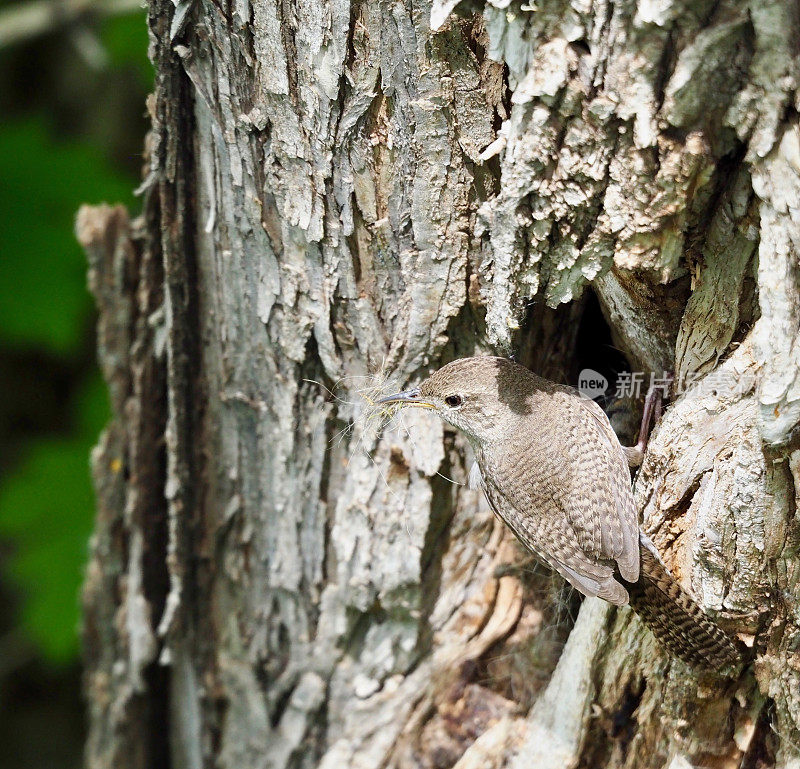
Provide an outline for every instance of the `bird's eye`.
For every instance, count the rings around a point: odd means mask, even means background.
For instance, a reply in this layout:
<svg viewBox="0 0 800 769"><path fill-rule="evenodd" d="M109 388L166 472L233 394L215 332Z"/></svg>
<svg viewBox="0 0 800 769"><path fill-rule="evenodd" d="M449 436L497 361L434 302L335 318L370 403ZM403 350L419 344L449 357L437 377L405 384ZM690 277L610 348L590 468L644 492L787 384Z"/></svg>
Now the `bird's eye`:
<svg viewBox="0 0 800 769"><path fill-rule="evenodd" d="M452 408L456 408L462 404L462 400L461 396L455 395L451 395L444 398L445 402L448 407Z"/></svg>

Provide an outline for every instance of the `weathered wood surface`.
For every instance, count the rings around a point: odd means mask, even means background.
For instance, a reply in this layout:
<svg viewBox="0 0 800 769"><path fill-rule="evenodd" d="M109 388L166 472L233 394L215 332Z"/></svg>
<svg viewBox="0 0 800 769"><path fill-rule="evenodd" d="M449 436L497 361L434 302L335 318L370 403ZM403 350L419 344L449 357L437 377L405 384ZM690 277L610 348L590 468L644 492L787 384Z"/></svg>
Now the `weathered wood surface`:
<svg viewBox="0 0 800 769"><path fill-rule="evenodd" d="M493 1L486 4L280 0L260 3L150 0L151 51L157 70L142 217L131 228L120 210L84 210L77 229L92 258L91 284L100 308L100 353L117 414L94 455L100 509L85 593L91 767L143 767L581 767L798 766L800 737L797 489L800 461L795 431L800 417L800 150L796 3L717 2ZM741 681L723 686L667 659L632 614L585 602L559 660L570 621L541 573L518 567L524 556L465 481L469 459L462 440L422 413L378 436L364 423L363 378L383 370L401 387L454 355L513 350L543 374L563 380L573 368L582 294L591 283L616 342L635 367L698 380L666 411L635 484L645 527L679 578L728 629L748 637L756 661Z"/></svg>

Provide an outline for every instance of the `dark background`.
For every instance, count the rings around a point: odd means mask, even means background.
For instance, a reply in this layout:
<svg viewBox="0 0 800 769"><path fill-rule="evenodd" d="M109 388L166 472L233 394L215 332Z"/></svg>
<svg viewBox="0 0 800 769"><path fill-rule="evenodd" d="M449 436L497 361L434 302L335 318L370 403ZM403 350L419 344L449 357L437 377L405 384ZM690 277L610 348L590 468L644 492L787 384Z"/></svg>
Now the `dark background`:
<svg viewBox="0 0 800 769"><path fill-rule="evenodd" d="M0 767L80 767L86 726L80 690L79 593L92 523L94 501L89 472L89 453L110 414L105 388L95 362L94 306L86 287L86 261L73 235L74 216L81 203L123 202L134 215L141 207L133 192L139 182L146 122L145 98L152 86L145 11L129 0L17 0L0 0Z"/></svg>

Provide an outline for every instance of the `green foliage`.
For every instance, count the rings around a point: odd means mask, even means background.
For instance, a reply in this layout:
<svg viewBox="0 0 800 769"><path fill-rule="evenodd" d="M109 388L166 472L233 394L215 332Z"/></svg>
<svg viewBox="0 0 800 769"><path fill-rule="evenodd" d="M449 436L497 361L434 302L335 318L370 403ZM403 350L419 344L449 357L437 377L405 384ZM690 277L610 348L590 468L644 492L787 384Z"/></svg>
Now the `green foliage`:
<svg viewBox="0 0 800 769"><path fill-rule="evenodd" d="M86 260L72 233L75 213L81 202L104 200L132 202L132 181L110 168L99 149L75 142L54 142L41 120L30 119L0 127L0 207L4 219L0 234L0 343L4 349L37 349L67 362L84 353L93 304L86 288ZM89 476L88 453L109 414L105 387L95 370L78 388L71 417L72 434L30 440L0 487L0 537L11 544L12 554L6 571L22 592L21 620L25 630L52 662L67 661L77 653L78 593L95 504Z"/></svg>
<svg viewBox="0 0 800 769"><path fill-rule="evenodd" d="M75 399L75 434L65 438L44 438L30 442L17 468L0 487L0 537L13 543L13 551L6 570L21 591L23 598L21 617L23 627L51 662L68 662L77 652L78 596L93 517L94 499L90 481L88 453L108 415L106 388L99 375L95 374L80 390Z"/></svg>
<svg viewBox="0 0 800 769"><path fill-rule="evenodd" d="M139 73L143 87L150 88L153 81L154 70L146 54L148 47L148 35L146 23L140 14L132 14L130 15L109 17L104 21L101 33L101 38L105 49L109 56L112 66L119 67L134 67Z"/></svg>
<svg viewBox="0 0 800 769"><path fill-rule="evenodd" d="M19 623L50 663L70 663L78 651L79 593L96 504L90 480L89 451L110 415L106 388L96 368L84 369L82 363L94 342L92 325L93 303L86 287L86 259L73 234L74 217L81 203L122 202L135 209L137 205L131 193L137 181L108 161L111 149L120 155L118 138L128 119L116 92L85 107L93 141L57 138L50 132L52 117L28 112L25 118L7 120L0 130L0 364L4 353L44 355L59 360L63 370L76 372L69 386L70 414L59 432L24 440L9 454L13 459L0 484L0 539L11 555L3 563L3 579L8 578L20 593ZM144 113L144 93L152 82L152 68L146 57L147 32L142 13L105 19L98 32L110 66L102 81L135 90L138 80L142 91L135 97ZM121 157L136 158L141 144ZM7 413L6 424L13 424L13 411Z"/></svg>
<svg viewBox="0 0 800 769"><path fill-rule="evenodd" d="M20 592L20 626L51 663L67 663L74 660L78 647L79 595L95 504L90 478L89 453L109 415L106 387L96 368L84 365L95 338L92 326L93 302L86 288L86 260L73 234L74 217L81 203L118 202L137 208L132 192L143 139L137 117L145 113L144 96L153 81L153 69L147 58L148 34L143 12L98 19L94 30L108 58L103 71L89 71L72 46L33 43L24 51L6 51L1 63L0 81L13 83L14 72L26 71L24 63L45 50L58 56L58 61L38 69L35 89L13 88L5 96L6 121L0 128L0 366L5 355L58 360L50 369L67 372L69 413L54 433L41 433L46 423L35 422L38 437L14 433L14 443L3 447L7 466L0 482L0 540L10 555L2 564L3 574ZM19 399L10 399L1 413L0 427L22 423L52 407L28 403L20 414ZM56 386L45 379L38 391L49 392ZM129 166L128 173L110 163L110 157ZM18 385L25 393L27 379L21 378Z"/></svg>
<svg viewBox="0 0 800 769"><path fill-rule="evenodd" d="M83 352L93 305L86 288L86 258L72 235L74 214L81 202L103 200L131 202L131 180L110 169L98 149L74 143L56 143L49 138L42 121L28 120L0 128L0 208L5 214L0 233L0 344L7 349L36 348L66 360ZM0 535L13 549L6 571L22 593L21 621L24 628L51 662L68 662L77 653L78 595L93 516L94 501L87 456L109 414L105 386L95 370L74 396L71 435L30 440L0 488Z"/></svg>
<svg viewBox="0 0 800 769"><path fill-rule="evenodd" d="M37 347L60 356L74 354L81 344L91 309L91 300L86 290L86 259L72 234L74 215L80 203L104 200L132 202L130 182L110 169L98 149L76 143L56 143L48 135L41 120L27 120L1 127L0 134L0 206L4 221L0 233L0 284L3 288L0 304L0 343L7 347Z"/></svg>

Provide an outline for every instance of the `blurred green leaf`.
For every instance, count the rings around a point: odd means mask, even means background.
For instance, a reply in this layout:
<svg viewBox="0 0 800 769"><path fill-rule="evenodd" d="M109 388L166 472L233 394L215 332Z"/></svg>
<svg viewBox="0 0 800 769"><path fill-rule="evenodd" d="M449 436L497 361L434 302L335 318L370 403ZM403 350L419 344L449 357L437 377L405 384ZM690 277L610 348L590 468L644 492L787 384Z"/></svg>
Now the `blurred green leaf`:
<svg viewBox="0 0 800 769"><path fill-rule="evenodd" d="M72 235L73 219L78 206L84 202L98 202L98 190L103 190L102 199L111 202L132 203L130 183L124 175L114 172L97 149L76 143L56 143L49 138L42 121L32 119L0 127L0 210L4 219L0 231L0 286L7 287L0 302L0 342L13 347L37 346L61 356L76 352L91 309L91 300L85 287L86 262L83 253Z"/></svg>
<svg viewBox="0 0 800 769"><path fill-rule="evenodd" d="M76 394L74 401L73 416L78 433L92 443L96 441L99 434L107 423L111 415L109 397L107 384L97 369L83 384Z"/></svg>
<svg viewBox="0 0 800 769"><path fill-rule="evenodd" d="M106 388L99 375L94 375L75 397L77 436L63 439L40 439L30 443L14 473L8 476L0 488L0 537L13 542L13 550L6 569L8 575L19 587L23 597L20 620L26 632L52 662L69 662L78 651L79 590L87 555L87 543L92 529L94 498L90 477L89 452L109 414Z"/></svg>
<svg viewBox="0 0 800 769"><path fill-rule="evenodd" d="M146 88L152 88L154 76L154 69L147 55L148 47L148 37L146 13L137 13L118 16L110 16L103 21L101 32L101 39L104 46L109 55L111 65L115 67L123 67L132 66L138 71L142 84Z"/></svg>

